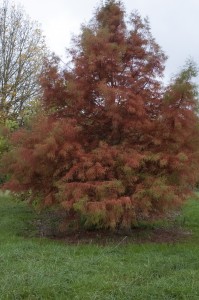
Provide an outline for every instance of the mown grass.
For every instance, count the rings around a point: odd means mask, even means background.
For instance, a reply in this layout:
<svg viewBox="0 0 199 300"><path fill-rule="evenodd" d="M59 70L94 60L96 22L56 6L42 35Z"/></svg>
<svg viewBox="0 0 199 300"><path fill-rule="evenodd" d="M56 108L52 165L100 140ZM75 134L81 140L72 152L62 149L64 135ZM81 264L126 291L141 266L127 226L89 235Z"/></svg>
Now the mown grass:
<svg viewBox="0 0 199 300"><path fill-rule="evenodd" d="M193 230L193 236L185 241L174 244L157 244L151 243L101 246L90 244L68 245L64 243L41 238L30 237L34 229L29 225L34 216L33 212L24 203L16 203L7 196L1 196L0 201L0 299L93 299L126 299L152 299L199 299L199 201L191 200L184 206L183 213L179 220L189 231Z"/></svg>

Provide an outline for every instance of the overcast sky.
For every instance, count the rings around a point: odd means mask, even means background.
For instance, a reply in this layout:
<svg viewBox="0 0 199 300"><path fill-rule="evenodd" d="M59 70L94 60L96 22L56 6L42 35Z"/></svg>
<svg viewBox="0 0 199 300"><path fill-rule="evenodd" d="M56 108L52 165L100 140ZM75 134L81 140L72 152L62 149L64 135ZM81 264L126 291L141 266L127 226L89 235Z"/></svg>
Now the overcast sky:
<svg viewBox="0 0 199 300"><path fill-rule="evenodd" d="M174 74L179 71L180 67L184 65L186 59L191 58L199 65L199 38L198 34L199 26L199 0L123 0L127 14L134 10L138 10L143 17L148 16L150 21L152 33L158 43L169 57L166 66L166 79L170 78L172 74ZM65 48L70 46L71 33L78 34L81 23L89 21L93 14L94 9L101 2L97 0L36 0L13 0L17 3L21 3L25 10L33 20L37 20L41 25L49 48L64 59L65 53Z"/></svg>

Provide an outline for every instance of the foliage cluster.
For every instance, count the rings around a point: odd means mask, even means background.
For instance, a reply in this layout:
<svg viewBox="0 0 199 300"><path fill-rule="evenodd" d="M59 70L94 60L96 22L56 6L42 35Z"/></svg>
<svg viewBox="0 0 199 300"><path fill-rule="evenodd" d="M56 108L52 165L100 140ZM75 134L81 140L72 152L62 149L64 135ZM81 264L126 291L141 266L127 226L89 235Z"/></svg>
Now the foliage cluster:
<svg viewBox="0 0 199 300"><path fill-rule="evenodd" d="M138 13L132 13L126 22L125 11L120 1L109 0L97 9L94 17L88 25L82 26L81 33L74 41L74 45L70 51L71 65L60 72L56 58L47 62L41 78L43 90L43 106L47 112L46 116L39 116L29 129L22 129L14 133L12 137L13 149L4 158L4 171L12 177L5 187L17 191L31 191L32 199L37 199L42 207L55 205L63 208L67 214L66 225L105 228L129 228L140 219L159 217L173 207L180 204L191 192L198 178L199 156L199 136L196 89L191 80L195 73L195 68L190 62L165 90L161 83L166 57L152 36L148 20L143 20Z"/></svg>
<svg viewBox="0 0 199 300"><path fill-rule="evenodd" d="M35 22L31 21L29 17L25 13L22 7L13 3L8 0L3 0L0 4L0 122L5 124L6 120L11 119L18 122L21 126L23 123L27 113L27 108L31 106L31 101L37 99L40 94L39 75L41 74L44 57L47 56L47 50L42 32L39 25Z"/></svg>

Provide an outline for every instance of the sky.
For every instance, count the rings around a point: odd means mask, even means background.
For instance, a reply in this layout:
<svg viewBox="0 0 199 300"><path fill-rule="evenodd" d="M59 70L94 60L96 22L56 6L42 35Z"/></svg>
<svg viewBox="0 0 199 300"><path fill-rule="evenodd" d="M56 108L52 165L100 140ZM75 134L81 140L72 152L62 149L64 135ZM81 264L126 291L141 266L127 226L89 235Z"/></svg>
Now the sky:
<svg viewBox="0 0 199 300"><path fill-rule="evenodd" d="M157 43L161 46L168 58L166 65L165 76L166 82L183 67L187 59L193 59L199 66L199 38L197 32L199 29L199 0L123 0L127 15L135 9L144 17L148 16L151 27L151 31ZM72 34L79 34L81 23L86 23L91 19L96 8L102 0L78 0L74 1L68 0L14 0L15 3L20 3L32 20L38 21L41 25L43 32L46 37L47 44L51 50L61 57L64 62L66 58L65 49L69 47Z"/></svg>

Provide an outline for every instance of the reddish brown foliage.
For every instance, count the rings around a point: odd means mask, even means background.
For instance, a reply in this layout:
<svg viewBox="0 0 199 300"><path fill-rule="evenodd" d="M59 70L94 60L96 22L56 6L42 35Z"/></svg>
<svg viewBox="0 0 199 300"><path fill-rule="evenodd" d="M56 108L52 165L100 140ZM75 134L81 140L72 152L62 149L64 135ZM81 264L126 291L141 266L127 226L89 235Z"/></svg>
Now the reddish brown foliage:
<svg viewBox="0 0 199 300"><path fill-rule="evenodd" d="M68 220L77 220L84 226L93 226L109 228L124 227L128 228L139 219L163 215L166 210L181 203L191 191L198 177L199 158L198 153L199 141L198 118L196 112L196 98L194 86L190 83L193 67L183 71L164 92L159 79L164 69L165 56L152 37L148 22L142 20L138 14L131 14L128 29L124 19L124 8L116 1L108 1L105 5L99 8L89 26L83 26L81 34L74 42L74 46L70 52L72 59L72 69L67 69L63 72L59 72L56 61L49 62L41 79L43 87L43 103L48 114L33 124L31 130L22 130L15 133L12 138L14 147L4 160L6 171L13 175L7 187L17 191L31 190L33 197L38 196L42 206L60 205L68 213Z"/></svg>

